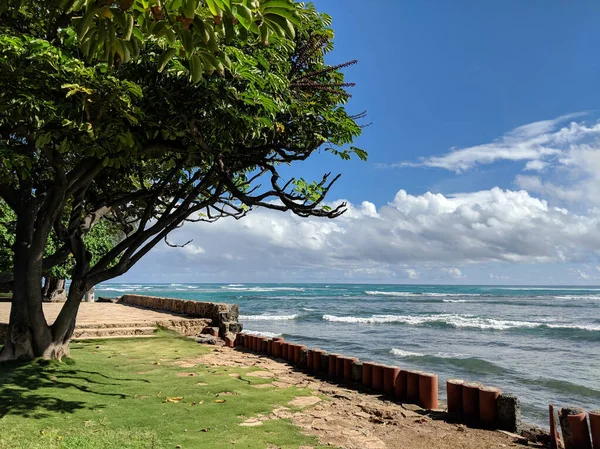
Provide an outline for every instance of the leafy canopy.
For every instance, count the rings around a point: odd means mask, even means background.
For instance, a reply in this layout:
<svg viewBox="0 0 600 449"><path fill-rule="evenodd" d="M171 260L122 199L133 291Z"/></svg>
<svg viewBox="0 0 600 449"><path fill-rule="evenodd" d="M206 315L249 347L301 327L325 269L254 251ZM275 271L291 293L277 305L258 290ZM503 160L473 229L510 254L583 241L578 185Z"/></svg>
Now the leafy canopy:
<svg viewBox="0 0 600 449"><path fill-rule="evenodd" d="M307 215L334 217L343 212L343 205L333 210L321 204L331 184L327 174L319 183L293 179L281 184L277 167L307 158L322 148L348 160L353 153L365 160L366 152L350 145L362 130L344 106L350 96L341 69L354 62L328 67L323 56L333 48L330 16L318 13L312 5L286 0L53 0L7 0L0 9L0 195L18 215L25 215L24 204L34 205L39 223L50 223L58 240L56 254L72 255L80 266L78 273L93 284L125 272L156 243L187 220L212 221L224 216L242 217L250 207L260 206ZM105 219L125 237L103 256L92 261L85 233Z"/></svg>

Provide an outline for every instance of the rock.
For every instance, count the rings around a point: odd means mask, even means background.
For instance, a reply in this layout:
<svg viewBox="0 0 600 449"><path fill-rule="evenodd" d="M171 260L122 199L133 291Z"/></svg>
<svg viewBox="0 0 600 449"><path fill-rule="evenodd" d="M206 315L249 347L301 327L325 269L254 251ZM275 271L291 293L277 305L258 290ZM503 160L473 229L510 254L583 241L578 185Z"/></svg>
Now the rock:
<svg viewBox="0 0 600 449"><path fill-rule="evenodd" d="M519 399L514 394L501 393L497 400L497 412L498 428L504 430L515 433L519 433L521 428L521 411Z"/></svg>
<svg viewBox="0 0 600 449"><path fill-rule="evenodd" d="M218 339L215 337L211 335L201 335L196 338L197 343L202 344L215 345L218 343Z"/></svg>
<svg viewBox="0 0 600 449"><path fill-rule="evenodd" d="M302 408L309 406L314 405L322 401L321 400L320 398L315 396L305 396L303 397L298 397L288 403L288 405L293 405L291 406Z"/></svg>
<svg viewBox="0 0 600 449"><path fill-rule="evenodd" d="M95 302L100 303L116 303L118 302L118 298L114 298L98 297Z"/></svg>
<svg viewBox="0 0 600 449"><path fill-rule="evenodd" d="M329 361L329 354L326 352L322 352L321 355L321 372L326 374L328 373Z"/></svg>
<svg viewBox="0 0 600 449"><path fill-rule="evenodd" d="M532 442L539 443L545 445L549 445L550 441L549 432L539 427L531 425L527 425L529 426L523 428L521 432L521 436Z"/></svg>
<svg viewBox="0 0 600 449"><path fill-rule="evenodd" d="M300 368L306 368L307 366L308 353L308 349L302 349L302 350L300 354L300 358L299 362L297 366Z"/></svg>
<svg viewBox="0 0 600 449"><path fill-rule="evenodd" d="M352 365L352 379L354 382L361 383L362 381L362 362L358 361L354 361Z"/></svg>
<svg viewBox="0 0 600 449"><path fill-rule="evenodd" d="M402 404L402 407L407 410L415 412L423 411L424 409L421 407L415 404Z"/></svg>

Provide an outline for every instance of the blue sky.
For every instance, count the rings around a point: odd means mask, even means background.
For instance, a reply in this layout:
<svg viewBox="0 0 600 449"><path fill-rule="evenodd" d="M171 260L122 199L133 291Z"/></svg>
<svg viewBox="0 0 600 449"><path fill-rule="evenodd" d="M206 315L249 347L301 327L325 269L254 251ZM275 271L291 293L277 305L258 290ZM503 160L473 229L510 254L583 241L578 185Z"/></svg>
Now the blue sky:
<svg viewBox="0 0 600 449"><path fill-rule="evenodd" d="M369 162L343 162L325 153L290 169L289 174L317 180L323 172L344 173L328 199L350 201L352 209L340 221L301 220L260 210L238 223L190 226L178 231L180 239L194 238L194 245L183 250L161 247L123 279L137 281L233 282L297 281L564 284L600 284L600 128L598 124L600 97L600 3L589 1L402 1L316 0L316 8L333 16L336 50L327 57L332 65L358 58L359 64L346 69L346 79L357 83L347 109L352 113L368 110L367 122L373 122L355 144L369 152Z"/></svg>

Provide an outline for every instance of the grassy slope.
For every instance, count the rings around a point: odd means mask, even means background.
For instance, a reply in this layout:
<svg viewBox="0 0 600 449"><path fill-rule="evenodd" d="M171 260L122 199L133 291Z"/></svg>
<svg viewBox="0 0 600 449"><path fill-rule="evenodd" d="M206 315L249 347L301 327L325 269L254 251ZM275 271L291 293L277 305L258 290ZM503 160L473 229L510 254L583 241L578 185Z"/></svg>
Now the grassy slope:
<svg viewBox="0 0 600 449"><path fill-rule="evenodd" d="M210 350L192 341L161 332L156 339L126 339L73 343L71 352L74 360L61 363L38 361L24 365L0 365L0 448L83 448L87 449L156 448L209 448L264 448L268 447L297 448L302 445L318 446L315 440L301 434L299 429L286 420L268 421L261 427L239 427L240 421L260 413L267 414L277 405L285 405L296 396L307 395L309 391L296 389L255 388L251 385L268 381L255 377L243 377L250 370L242 368L213 368L202 366L183 368L174 365L175 360L195 357ZM226 403L215 403L217 393L233 391L234 395L220 395ZM182 397L179 403L165 402L166 397ZM181 372L196 373L196 376L177 377ZM231 377L231 373L241 373L241 378Z"/></svg>

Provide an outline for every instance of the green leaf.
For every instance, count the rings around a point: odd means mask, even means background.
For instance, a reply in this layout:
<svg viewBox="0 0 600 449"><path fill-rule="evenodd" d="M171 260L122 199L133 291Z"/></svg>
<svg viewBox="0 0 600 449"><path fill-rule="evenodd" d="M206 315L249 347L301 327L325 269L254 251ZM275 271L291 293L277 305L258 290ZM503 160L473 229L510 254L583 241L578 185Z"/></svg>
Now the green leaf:
<svg viewBox="0 0 600 449"><path fill-rule="evenodd" d="M182 11L185 18L192 19L195 17L196 1L197 0L184 0L183 3L183 7Z"/></svg>
<svg viewBox="0 0 600 449"><path fill-rule="evenodd" d="M203 70L203 66L200 57L194 53L189 61L190 65L191 79L194 84L198 82L202 78Z"/></svg>
<svg viewBox="0 0 600 449"><path fill-rule="evenodd" d="M206 3L210 11L213 16L219 16L220 12L221 12L219 8L216 4L214 0L206 0Z"/></svg>
<svg viewBox="0 0 600 449"><path fill-rule="evenodd" d="M158 71L161 72L163 71L166 65L169 61L176 53L176 49L172 48L170 48L161 54L161 55L158 60Z"/></svg>

